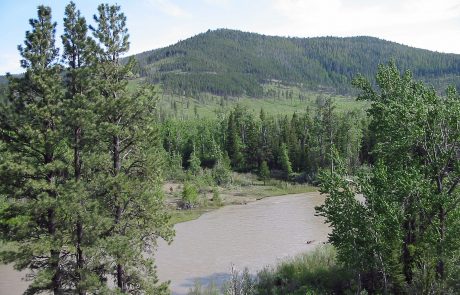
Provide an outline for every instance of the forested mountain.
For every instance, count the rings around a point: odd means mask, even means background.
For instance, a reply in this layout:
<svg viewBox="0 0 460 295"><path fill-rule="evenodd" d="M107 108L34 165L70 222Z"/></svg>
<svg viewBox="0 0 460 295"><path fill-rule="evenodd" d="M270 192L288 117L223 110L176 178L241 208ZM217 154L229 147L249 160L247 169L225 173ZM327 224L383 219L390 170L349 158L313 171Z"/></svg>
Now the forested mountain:
<svg viewBox="0 0 460 295"><path fill-rule="evenodd" d="M220 95L240 96L244 94L257 97L264 96L261 84L275 80L288 84L294 83L311 90L325 90L342 93L351 93L350 81L358 72L372 80L378 65L394 59L400 69L411 69L415 78L423 80L440 90L450 83L460 87L460 55L439 53L407 46L371 37L349 37L345 38L331 37L304 38L276 37L225 29L220 29L200 34L167 47L142 53L135 56L139 63L141 76L146 77L148 81L156 83L161 82L167 90L173 93L192 95L201 92L208 92Z"/></svg>

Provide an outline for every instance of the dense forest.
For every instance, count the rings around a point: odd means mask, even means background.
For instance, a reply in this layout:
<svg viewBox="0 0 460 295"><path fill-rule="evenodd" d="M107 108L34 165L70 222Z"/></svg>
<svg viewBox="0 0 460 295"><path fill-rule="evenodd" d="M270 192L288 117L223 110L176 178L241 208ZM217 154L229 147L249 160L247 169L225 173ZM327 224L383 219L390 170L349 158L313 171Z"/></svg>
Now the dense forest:
<svg viewBox="0 0 460 295"><path fill-rule="evenodd" d="M225 29L221 29L200 34L167 47L134 55L139 64L140 75L155 83L162 83L165 89L176 94L196 95L201 92L208 92L219 95L238 96L245 95L259 97L264 96L261 84L276 80L288 84L297 84L307 89L316 90L324 90L343 94L352 92L351 81L354 75L360 73L373 80L377 66L392 59L403 68L412 69L414 77L433 85L440 91L450 84L460 86L459 76L460 72L460 56L453 54L444 54L410 47L372 37L358 37L340 38L334 37L298 38L276 37Z"/></svg>
<svg viewBox="0 0 460 295"><path fill-rule="evenodd" d="M198 158L203 168L212 168L222 158L227 158L232 169L236 171L259 173L262 165L267 165L272 172L272 177L299 182L314 182L318 171L331 165L331 149L333 145L346 161L348 170L351 174L358 169L361 163L370 160L368 147L372 139L367 130L367 120L363 111L357 110L338 112L334 103L333 99L319 97L315 103L314 107L305 111L288 115L268 116L262 108L257 116L237 104L230 112L216 119L191 119L184 121L172 118L161 123L163 146L171 158L180 157L183 169L187 169L193 153Z"/></svg>
<svg viewBox="0 0 460 295"><path fill-rule="evenodd" d="M419 49L372 37L327 37L305 38L269 36L226 29L218 29L200 34L166 47L138 54L134 56L138 63L135 70L140 76L155 84L161 84L168 93L178 95L197 96L201 93L206 92L221 96L235 96L268 97L270 94L263 90L263 83L278 82L287 85L295 85L305 90L322 91L348 95L356 93L350 83L354 75L362 74L374 83L375 70L379 64L393 59L402 68L412 69L414 77L434 86L440 92L450 84L460 88L460 56L456 54L448 54ZM0 85L6 82L6 78L0 75Z"/></svg>
<svg viewBox="0 0 460 295"><path fill-rule="evenodd" d="M255 176L260 187L271 181L283 186L305 183L316 185L325 196L325 202L316 208L316 213L324 217L331 229L325 267L301 262L286 275L271 270L230 282L236 291L226 294L453 294L459 288L460 172L460 99L456 90L460 68L460 55L436 53L368 37L342 38L281 38L229 30L209 31L165 48L125 58L130 46L125 16L118 5L100 4L94 18L95 26L90 26L71 1L65 8L64 31L60 37L62 53L58 49L55 24L49 7L40 6L19 49L24 75L6 76L7 83L0 83L0 256L1 263L13 263L18 270L33 270L27 294L169 294L168 283L159 282L153 257L159 238L171 243L174 234L171 212L188 212L202 205L198 199L211 187L213 198L204 200L220 207L219 189L232 184L233 175ZM265 108L250 109L239 103L238 96L265 97L274 102L270 114ZM306 90L351 93L353 87L359 95L351 108L339 104L336 96ZM181 198L166 200L163 179L182 185ZM211 101L219 103L219 109L211 116L202 116L197 103L205 104ZM179 114L180 107L190 109L194 108L193 117ZM295 112L281 112L281 103L292 105ZM226 95L236 103L226 107Z"/></svg>

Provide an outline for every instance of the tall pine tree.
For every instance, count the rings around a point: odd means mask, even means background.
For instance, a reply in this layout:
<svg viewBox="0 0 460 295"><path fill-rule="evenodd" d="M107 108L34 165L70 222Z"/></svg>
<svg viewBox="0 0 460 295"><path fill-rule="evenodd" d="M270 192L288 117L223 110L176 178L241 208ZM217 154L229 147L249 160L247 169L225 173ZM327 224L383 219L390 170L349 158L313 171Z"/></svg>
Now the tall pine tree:
<svg viewBox="0 0 460 295"><path fill-rule="evenodd" d="M6 208L0 212L0 220L2 239L18 244L17 250L13 253L1 253L5 262L15 262L16 269L33 269L33 281L29 287L28 294L36 294L45 291L61 294L68 284L63 258L67 254L64 245L67 236L62 226L65 214L66 195L61 191L64 182L66 154L67 150L62 130L62 117L63 91L61 81L61 68L58 63L59 52L55 45L55 33L56 23L52 22L50 7L39 6L37 19L30 19L31 31L27 31L24 46L17 46L22 57L21 64L26 71L23 77L17 78L9 77L9 92L8 101L2 105L0 121L0 136L2 143L4 161L0 165L0 189L7 199Z"/></svg>
<svg viewBox="0 0 460 295"><path fill-rule="evenodd" d="M94 98L98 93L95 83L94 74L96 60L94 56L95 43L88 35L88 29L85 18L81 16L75 4L72 2L66 6L64 21L64 33L61 37L63 45L63 61L67 67L64 82L66 92L64 108L65 112L65 133L71 143L73 151L73 157L69 164L72 168L69 174L70 178L67 182L67 194L69 198L67 220L71 238L71 243L75 251L71 253L74 258L70 268L75 279L73 288L80 294L85 294L88 290L99 287L97 272L93 271L99 266L87 260L85 249L89 252L91 247L97 247L96 242L99 230L97 217L102 204L92 196L89 184L92 178L91 171L91 160L98 155L93 148L95 139L93 135L95 117L94 110Z"/></svg>
<svg viewBox="0 0 460 295"><path fill-rule="evenodd" d="M134 66L134 60L130 59L127 63L121 64L120 57L128 51L129 47L126 19L119 6L106 4L98 6L98 15L94 16L98 27L92 29L95 37L99 44L97 68L97 82L101 94L96 105L98 133L102 155L101 170L98 180L100 185L98 193L106 205L105 217L111 219L101 246L100 259L104 264L104 268L108 275L114 277L118 293L137 293L158 294L167 290L165 285L158 286L153 260L146 253L155 248L158 236L170 241L172 236L172 230L169 224L169 217L165 209L159 181L160 158L158 150L159 142L153 114L156 102L153 89L145 85L137 92L129 91L128 86Z"/></svg>

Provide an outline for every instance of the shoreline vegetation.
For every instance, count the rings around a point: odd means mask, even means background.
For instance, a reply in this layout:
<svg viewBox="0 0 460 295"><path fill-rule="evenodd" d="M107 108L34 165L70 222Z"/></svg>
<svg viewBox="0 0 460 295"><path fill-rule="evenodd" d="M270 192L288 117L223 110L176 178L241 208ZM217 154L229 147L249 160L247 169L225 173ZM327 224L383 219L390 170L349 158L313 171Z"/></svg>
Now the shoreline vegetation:
<svg viewBox="0 0 460 295"><path fill-rule="evenodd" d="M353 283L353 272L342 267L337 260L337 253L334 247L328 243L317 247L313 250L289 257L275 265L266 266L255 274L250 274L248 269L238 270L232 265L229 278L220 287L214 282L210 282L205 284L199 281L195 281L195 285L189 290L188 295L206 295L235 294L254 295L258 294L295 295L332 294L368 294L361 291L359 286Z"/></svg>
<svg viewBox="0 0 460 295"><path fill-rule="evenodd" d="M311 215L323 217L329 229L328 245L260 271L256 276L232 268L230 280L221 289L198 285L190 291L192 295L209 294L255 295L264 294L455 294L460 288L460 99L458 78L460 55L442 55L363 37L348 39L327 38L327 43L318 44L318 39L279 38L227 30L210 31L163 49L125 58L130 46L126 17L119 5L99 4L91 26L71 1L65 8L62 35L58 36L50 7L39 5L22 44L18 46L24 75L6 76L7 84L0 87L0 263L14 264L17 270L32 270L26 294L170 294L167 283L160 283L153 257L158 240L173 242L175 224L195 219L204 213L226 205L243 205L270 196L317 192L327 196ZM358 94L353 100L341 94ZM286 241L277 234L274 241ZM373 41L373 48L362 45Z"/></svg>
<svg viewBox="0 0 460 295"><path fill-rule="evenodd" d="M232 183L224 186L215 186L203 184L197 186L197 200L194 205L186 209L182 208L182 198L185 182L171 181L165 182L162 189L165 193L165 197L171 217L170 223L174 225L178 223L189 221L199 218L203 214L215 210L223 206L230 205L243 205L269 197L313 192L317 192L318 188L312 185L291 183L285 181L272 179L268 181L264 184L264 181L258 179L256 175L248 173L232 173Z"/></svg>
<svg viewBox="0 0 460 295"><path fill-rule="evenodd" d="M183 188L186 182L175 180L166 181L163 185L167 209L171 216L170 223L172 225L197 219L204 214L228 205L245 205L249 203L261 200L268 197L296 195L304 193L319 192L319 188L308 184L300 184L287 182L282 180L270 179L264 185L264 181L258 179L257 175L249 173L238 173L234 172L232 175L232 184L219 187L205 184L197 189L198 199L195 205L187 209L181 208ZM11 242L0 241L0 251L14 251L18 246Z"/></svg>

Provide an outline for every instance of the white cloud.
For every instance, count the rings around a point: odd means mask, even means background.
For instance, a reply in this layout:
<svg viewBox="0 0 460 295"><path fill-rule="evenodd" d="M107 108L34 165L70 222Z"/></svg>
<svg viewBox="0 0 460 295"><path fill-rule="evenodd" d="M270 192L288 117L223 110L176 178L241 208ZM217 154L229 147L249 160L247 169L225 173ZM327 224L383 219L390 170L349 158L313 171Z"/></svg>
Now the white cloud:
<svg viewBox="0 0 460 295"><path fill-rule="evenodd" d="M205 3L213 5L218 5L222 6L226 5L230 3L230 0L204 0Z"/></svg>
<svg viewBox="0 0 460 295"><path fill-rule="evenodd" d="M153 6L158 9L162 12L170 16L177 17L187 17L191 16L189 12L186 11L176 4L168 0L148 0L149 3Z"/></svg>
<svg viewBox="0 0 460 295"><path fill-rule="evenodd" d="M174 44L181 40L184 40L203 31L190 26L189 27L179 26L172 26L165 30L156 32L156 37L152 39L153 38L147 38L144 36L137 36L133 35L131 41L133 45L132 51L130 51L129 55L164 47Z"/></svg>
<svg viewBox="0 0 460 295"><path fill-rule="evenodd" d="M445 51L451 51L460 52L460 43L455 36L460 36L460 26L453 21L460 19L460 6L458 0L445 0L441 1L423 0L391 1L335 0L272 0L272 8L274 12L279 14L285 20L283 24L272 29L274 34L297 36L316 36L333 35L344 36L367 35L375 36L410 45L430 49L441 48Z"/></svg>

